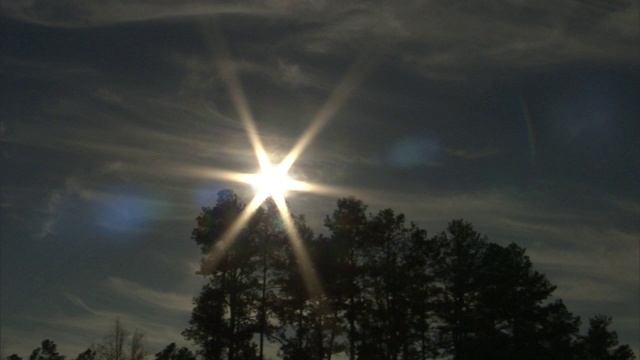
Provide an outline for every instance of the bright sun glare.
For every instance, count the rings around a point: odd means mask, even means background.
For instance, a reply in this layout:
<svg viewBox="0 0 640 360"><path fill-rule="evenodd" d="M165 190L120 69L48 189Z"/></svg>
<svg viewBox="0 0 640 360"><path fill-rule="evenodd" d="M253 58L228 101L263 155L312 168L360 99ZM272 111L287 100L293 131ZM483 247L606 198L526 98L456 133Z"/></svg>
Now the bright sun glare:
<svg viewBox="0 0 640 360"><path fill-rule="evenodd" d="M285 170L278 167L268 166L260 170L260 173L256 174L251 185L253 186L257 193L262 193L271 196L284 196L290 190L296 189L294 180L290 178Z"/></svg>
<svg viewBox="0 0 640 360"><path fill-rule="evenodd" d="M334 193L339 190L332 187L295 180L288 175L289 171L299 157L339 108L350 96L373 64L370 57L363 56L333 91L330 96L290 151L279 164L272 164L261 140L236 72L235 65L231 58L221 33L214 30L212 34L215 42L211 46L220 50L216 59L222 77L228 88L232 100L255 153L261 171L255 174L243 174L217 169L209 169L208 173L215 177L250 184L254 189L255 195L238 217L218 240L218 245L212 249L207 266L215 268L253 214L267 198L272 197L280 213L307 289L310 295L317 296L323 293L322 287L318 279L298 233L294 219L287 206L286 197L290 191L299 191L321 193Z"/></svg>

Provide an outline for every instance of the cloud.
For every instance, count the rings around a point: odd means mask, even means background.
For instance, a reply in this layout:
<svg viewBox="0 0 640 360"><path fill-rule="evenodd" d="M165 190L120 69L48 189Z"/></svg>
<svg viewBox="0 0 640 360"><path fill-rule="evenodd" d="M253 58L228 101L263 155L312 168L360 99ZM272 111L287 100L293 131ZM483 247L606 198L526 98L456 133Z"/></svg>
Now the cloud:
<svg viewBox="0 0 640 360"><path fill-rule="evenodd" d="M581 226L557 224L549 226L547 230L535 231L539 239L530 246L530 255L539 266L557 274L562 273L562 277L567 279L567 283L575 282L577 278L581 278L588 282L600 284L600 289L604 286L614 286L625 291L633 289L638 280L639 265L637 261L637 255L640 250L637 240L639 234L622 232L616 229L604 230L590 229L586 224ZM582 299L589 299L608 294L614 301L616 294L610 292L603 291L590 297L582 297ZM581 295L571 295L577 300ZM581 287L571 286L574 290ZM585 286L587 290L594 286ZM571 289L562 289L566 290L569 294Z"/></svg>
<svg viewBox="0 0 640 360"><path fill-rule="evenodd" d="M51 85L52 83L69 85L78 83L78 79L82 79L85 81L95 79L100 75L92 65L75 62L69 62L58 60L47 60L27 58L13 54L7 54L2 57L4 62L3 65L6 69L6 75L10 77L18 75L25 78L45 81Z"/></svg>
<svg viewBox="0 0 640 360"><path fill-rule="evenodd" d="M40 226L38 226L39 230L34 234L34 238L38 240L42 240L51 234L55 234L55 227L60 215L60 212L65 210L65 209L75 197L85 200L92 200L93 196L92 192L84 188L77 176L68 176L64 182L64 188L53 190L50 194L43 207L44 209Z"/></svg>
<svg viewBox="0 0 640 360"><path fill-rule="evenodd" d="M192 295L187 295L168 292L163 292L144 287L143 285L117 277L109 277L106 281L106 286L120 295L131 299L135 301L169 310L181 312L189 312L193 309L192 300Z"/></svg>
<svg viewBox="0 0 640 360"><path fill-rule="evenodd" d="M97 312L89 307L81 298L73 294L65 292L66 293L63 293L64 297L75 306L79 308L87 313L92 314L97 314Z"/></svg>
<svg viewBox="0 0 640 360"><path fill-rule="evenodd" d="M56 222L54 218L47 218L42 221L40 228L40 230L34 234L34 238L38 240L44 239L45 238L49 235L54 233L53 229Z"/></svg>
<svg viewBox="0 0 640 360"><path fill-rule="evenodd" d="M497 154L499 150L492 148L487 148L483 149L465 149L449 150L449 152L455 156L466 159L471 160L479 159L483 158Z"/></svg>
<svg viewBox="0 0 640 360"><path fill-rule="evenodd" d="M309 54L351 54L360 50L352 44L389 47L405 65L431 78L459 78L456 74L447 70L464 66L520 67L547 64L558 64L569 60L600 59L618 62L632 62L640 58L640 52L634 44L637 39L637 2L620 1L607 5L599 2L541 1L535 3L514 1L478 2L417 2L399 4L389 1L380 2L373 6L363 1L346 1L330 6L316 6L303 2L290 2L294 5L279 5L275 2L253 3L215 3L196 1L150 3L143 1L122 2L114 0L96 3L82 0L64 2L5 0L1 5L6 15L21 20L51 26L98 26L126 22L236 14L254 15L253 24L257 25L275 18L286 20L285 24L307 24L301 30L283 37L270 40L271 44L259 45L286 56L301 49ZM286 78L297 80L300 76L290 71L296 68L281 68Z"/></svg>
<svg viewBox="0 0 640 360"><path fill-rule="evenodd" d="M92 1L82 0L70 0L54 2L39 0L22 1L18 0L5 0L0 4L7 16L41 25L60 27L85 27L102 26L122 23L155 20L170 19L207 15L228 14L267 15L276 14L287 9L279 6L259 5L243 5L229 2L213 4L205 1L187 1L181 2L163 1L159 2L111 0L97 3Z"/></svg>

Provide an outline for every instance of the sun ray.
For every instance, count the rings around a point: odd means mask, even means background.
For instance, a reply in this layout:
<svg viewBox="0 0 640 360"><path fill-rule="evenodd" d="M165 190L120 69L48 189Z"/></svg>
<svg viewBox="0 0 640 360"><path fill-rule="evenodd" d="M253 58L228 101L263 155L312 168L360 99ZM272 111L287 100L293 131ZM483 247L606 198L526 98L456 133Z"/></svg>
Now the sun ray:
<svg viewBox="0 0 640 360"><path fill-rule="evenodd" d="M320 195L329 196L347 196L368 197L371 195L366 191L361 188L348 187L344 186L328 185L316 183L308 182L304 182L305 187L304 190L299 190L305 192L309 192Z"/></svg>
<svg viewBox="0 0 640 360"><path fill-rule="evenodd" d="M237 75L236 66L231 57L221 30L216 24L207 23L203 24L210 49L214 50L216 63L220 74L229 91L230 97L246 132L257 159L260 169L258 174L246 174L216 169L200 172L206 176L249 184L256 188L256 195L218 241L203 266L203 271L210 271L216 267L227 252L251 217L267 198L271 197L277 205L285 226L302 277L308 292L312 298L318 298L325 293L303 244L285 200L285 194L289 191L301 191L328 194L342 193L346 189L294 180L288 177L288 172L300 155L313 141L334 115L353 94L356 88L380 58L380 53L363 52L347 73L289 152L280 163L274 166L271 162L261 140L246 97Z"/></svg>
<svg viewBox="0 0 640 360"><path fill-rule="evenodd" d="M179 169L178 173L185 175L188 177L200 178L217 179L236 182L243 183L249 183L254 175L255 174L236 172L228 170L204 167L187 166L177 166L173 169Z"/></svg>
<svg viewBox="0 0 640 360"><path fill-rule="evenodd" d="M201 271L206 274L216 268L219 264L223 257L236 240L238 235L254 213L262 204L266 200L269 195L265 193L257 193L254 197L228 229L220 238L210 252L206 261L203 265Z"/></svg>
<svg viewBox="0 0 640 360"><path fill-rule="evenodd" d="M237 75L236 66L230 55L229 51L223 36L222 31L216 24L205 23L206 34L210 34L213 38L208 40L210 41L209 48L214 50L216 62L219 72L229 91L231 99L243 125L246 131L261 168L270 165L270 163L256 127L249 105Z"/></svg>
<svg viewBox="0 0 640 360"><path fill-rule="evenodd" d="M347 73L340 83L335 89L306 129L291 150L285 157L279 166L288 170L300 155L319 133L322 129L347 100L351 97L359 84L372 69L376 60L376 56L370 56L369 52L364 52Z"/></svg>
<svg viewBox="0 0 640 360"><path fill-rule="evenodd" d="M285 200L282 193L272 197L280 213L286 228L290 243L294 252L300 273L308 293L312 299L318 299L325 293L317 276L311 260L303 244Z"/></svg>

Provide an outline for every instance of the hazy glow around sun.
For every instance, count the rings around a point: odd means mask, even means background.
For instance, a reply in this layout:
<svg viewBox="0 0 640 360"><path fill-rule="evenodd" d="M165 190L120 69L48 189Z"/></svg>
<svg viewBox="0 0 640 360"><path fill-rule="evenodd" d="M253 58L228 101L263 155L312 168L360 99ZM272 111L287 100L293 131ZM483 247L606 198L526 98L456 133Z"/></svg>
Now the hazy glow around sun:
<svg viewBox="0 0 640 360"><path fill-rule="evenodd" d="M252 181L252 185L258 193L264 193L273 196L286 195L287 191L291 190L295 187L294 182L288 175L286 171L284 171L278 167L269 166L269 167L261 169L260 173L256 174Z"/></svg>
<svg viewBox="0 0 640 360"><path fill-rule="evenodd" d="M268 161L261 165L261 169L258 173L248 176L247 181L254 189L257 197L284 197L291 191L308 191L311 186L307 183L295 180L288 175L289 168L283 163L275 166Z"/></svg>
<svg viewBox="0 0 640 360"><path fill-rule="evenodd" d="M367 51L362 55L335 89L289 152L279 164L272 164L261 140L250 110L248 102L236 73L236 67L227 48L220 29L215 28L207 34L212 41L211 47L216 49L216 62L219 68L221 77L226 84L232 101L251 144L261 170L255 174L238 173L220 169L209 169L204 171L211 176L252 185L255 195L238 217L218 240L218 244L211 253L206 265L210 269L214 269L250 219L253 213L258 210L265 200L270 197L273 199L281 215L304 282L310 295L314 298L324 293L322 286L314 271L313 266L296 228L295 220L288 207L286 200L287 194L292 191L312 192L326 194L337 194L341 192L340 188L295 180L288 175L289 171L299 157L341 106L353 94L354 90L374 64L373 58Z"/></svg>

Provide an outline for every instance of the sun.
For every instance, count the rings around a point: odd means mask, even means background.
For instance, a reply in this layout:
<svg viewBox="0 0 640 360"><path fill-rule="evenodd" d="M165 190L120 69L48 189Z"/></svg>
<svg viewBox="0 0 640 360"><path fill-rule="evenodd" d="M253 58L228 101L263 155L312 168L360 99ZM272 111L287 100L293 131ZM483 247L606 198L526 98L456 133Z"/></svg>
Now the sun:
<svg viewBox="0 0 640 360"><path fill-rule="evenodd" d="M289 177L287 170L280 167L266 166L255 175L251 181L251 184L257 193L260 193L265 195L274 197L285 196L287 192L296 188L295 181Z"/></svg>
<svg viewBox="0 0 640 360"><path fill-rule="evenodd" d="M261 139L239 79L236 68L220 31L214 31L211 38L216 42L210 44L212 49L215 48L216 60L222 79L226 84L239 119L246 132L260 168L256 174L238 173L220 169L210 169L204 170L208 175L219 178L247 184L254 188L255 194L253 198L245 207L238 217L221 236L209 255L207 266L212 269L216 267L254 213L260 208L265 200L272 198L280 214L307 290L312 297L321 296L324 292L297 229L295 218L289 210L286 198L291 191L310 192L327 195L343 195L346 188L342 188L296 180L289 176L290 169L306 149L338 110L352 95L357 86L373 66L375 58L368 52L364 52L335 89L287 154L280 163L272 164Z"/></svg>
<svg viewBox="0 0 640 360"><path fill-rule="evenodd" d="M267 153L261 153L259 157L263 159L260 163L260 170L255 174L247 176L245 182L251 185L255 192L257 198L264 199L271 197L275 200L280 198L285 199L289 192L298 191L309 191L311 187L310 183L296 180L289 176L289 170L291 167L287 162L283 162L277 165L272 164L268 159Z"/></svg>

